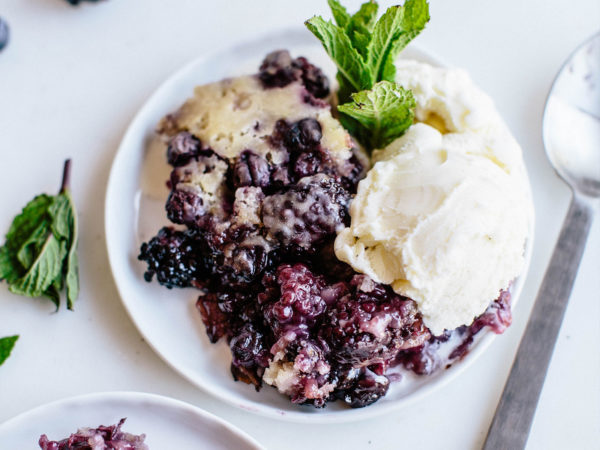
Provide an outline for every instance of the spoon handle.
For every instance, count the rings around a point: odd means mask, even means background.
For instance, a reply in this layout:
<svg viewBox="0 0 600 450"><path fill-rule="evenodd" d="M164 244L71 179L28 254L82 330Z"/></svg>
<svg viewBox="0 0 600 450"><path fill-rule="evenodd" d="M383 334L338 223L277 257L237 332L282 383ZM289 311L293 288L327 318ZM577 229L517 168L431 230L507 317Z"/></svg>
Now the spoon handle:
<svg viewBox="0 0 600 450"><path fill-rule="evenodd" d="M574 194L571 203L551 259L542 282L530 317L502 395L484 445L483 450L517 450L525 447L548 367L581 259L593 216L593 210L586 199Z"/></svg>

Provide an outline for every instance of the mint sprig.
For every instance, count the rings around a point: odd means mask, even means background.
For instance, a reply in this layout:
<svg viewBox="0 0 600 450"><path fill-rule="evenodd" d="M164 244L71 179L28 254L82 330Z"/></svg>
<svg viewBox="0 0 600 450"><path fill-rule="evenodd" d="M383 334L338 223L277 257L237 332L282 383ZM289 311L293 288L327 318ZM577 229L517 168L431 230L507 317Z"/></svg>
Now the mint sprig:
<svg viewBox="0 0 600 450"><path fill-rule="evenodd" d="M400 135L413 124L415 101L411 91L404 89L395 83L387 81L381 81L371 89L352 94L352 102L338 106L339 111L345 113L340 117L344 126L358 139L362 142L368 142L370 148L383 148Z"/></svg>
<svg viewBox="0 0 600 450"><path fill-rule="evenodd" d="M0 367L10 355L15 344L19 337L19 335L12 336L0 338Z"/></svg>
<svg viewBox="0 0 600 450"><path fill-rule="evenodd" d="M328 0L336 24L316 16L305 22L306 26L322 43L325 49L336 65L338 72L336 77L339 83L338 100L341 121L358 140L369 150L385 145L403 134L412 123L414 103L414 98L394 82L396 71L394 63L402 49L423 30L430 18L427 0L406 0L403 6L392 6L377 20L378 4L374 1L365 2L353 16L336 0ZM399 118L403 119L397 125L392 122ZM379 83L388 82L374 89ZM378 100L379 95L385 96ZM390 130L384 131L387 126Z"/></svg>
<svg viewBox="0 0 600 450"><path fill-rule="evenodd" d="M51 300L58 310L60 303L60 292L66 287L67 308L73 310L73 304L79 293L77 245L78 239L78 229L76 211L69 187L70 170L71 164L69 159L64 164L63 180L59 193L55 196L44 194L37 196L26 205L20 214L15 217L6 236L6 242L0 249L0 280L6 280L10 291L16 294L31 297L45 297Z"/></svg>

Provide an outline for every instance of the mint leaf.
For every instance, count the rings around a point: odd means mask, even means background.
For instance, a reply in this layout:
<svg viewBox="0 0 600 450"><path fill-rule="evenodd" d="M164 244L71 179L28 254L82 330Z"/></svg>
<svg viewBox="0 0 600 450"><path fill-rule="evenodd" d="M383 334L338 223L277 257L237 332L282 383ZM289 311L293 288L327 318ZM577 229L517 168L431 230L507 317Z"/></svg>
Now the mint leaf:
<svg viewBox="0 0 600 450"><path fill-rule="evenodd" d="M372 72L373 79L377 81L383 80L394 81L396 70L394 64L395 60L402 49L423 30L430 18L427 0L407 0L403 6L391 6L380 18L373 29L372 37L369 47L369 57L368 64Z"/></svg>
<svg viewBox="0 0 600 450"><path fill-rule="evenodd" d="M23 243L36 228L42 223L48 220L47 213L49 208L53 201L53 197L45 194L37 196L26 205L20 214L16 216L6 236L7 244L11 249L17 249L21 247Z"/></svg>
<svg viewBox="0 0 600 450"><path fill-rule="evenodd" d="M343 6L336 0L328 0L328 3L331 10L334 18L338 26L344 29L347 27L350 22L351 18L344 6Z"/></svg>
<svg viewBox="0 0 600 450"><path fill-rule="evenodd" d="M376 22L378 9L378 4L374 1L369 1L369 2L362 4L358 11L351 17L348 27L351 30L361 30L367 32L371 32Z"/></svg>
<svg viewBox="0 0 600 450"><path fill-rule="evenodd" d="M0 249L0 280L4 279L8 282L10 292L29 297L38 297L43 296L51 300L58 308L60 301L60 292L66 286L67 307L71 310L79 292L77 243L78 239L78 230L75 206L68 186L70 169L70 161L66 161L63 176L63 182L59 194L55 196L41 195L33 199L14 220L7 234L5 243Z"/></svg>
<svg viewBox="0 0 600 450"><path fill-rule="evenodd" d="M305 22L306 26L322 43L325 49L338 68L337 78L340 84L339 103L348 101L350 93L371 88L376 82L385 80L393 82L396 70L394 64L395 60L402 49L417 35L422 31L429 20L429 8L427 0L406 0L404 6L391 6L377 21L378 4L373 0L362 4L359 10L351 16L338 0L328 0L336 25L317 16Z"/></svg>
<svg viewBox="0 0 600 450"><path fill-rule="evenodd" d="M2 365L10 355L13 348L15 344L19 337L20 336L17 335L1 338L0 339L0 365Z"/></svg>
<svg viewBox="0 0 600 450"><path fill-rule="evenodd" d="M31 267L36 258L48 237L49 229L49 223L45 221L40 223L23 244L17 253L17 259L25 270Z"/></svg>
<svg viewBox="0 0 600 450"><path fill-rule="evenodd" d="M384 147L401 135L412 125L414 117L415 100L411 92L394 83L382 81L374 85L373 89L351 94L352 102L338 106L338 110L343 114L340 118L342 122L357 139L366 147L371 149Z"/></svg>
<svg viewBox="0 0 600 450"><path fill-rule="evenodd" d="M340 74L349 85L355 90L368 89L372 84L371 73L357 49L353 47L350 39L345 30L319 17L314 17L305 22L307 27L322 43L326 51L336 65Z"/></svg>
<svg viewBox="0 0 600 450"><path fill-rule="evenodd" d="M62 289L62 280L59 278L57 278L52 285L49 286L47 290L42 293L42 296L52 301L58 311L60 304L60 293Z"/></svg>
<svg viewBox="0 0 600 450"><path fill-rule="evenodd" d="M69 191L67 190L64 195L66 196L69 205L67 217L70 233L68 241L68 254L66 262L66 271L65 280L66 286L67 308L72 310L74 301L76 300L79 294L79 265L77 249L78 239L78 225L75 207L72 197Z"/></svg>
<svg viewBox="0 0 600 450"><path fill-rule="evenodd" d="M339 84L337 95L341 122L367 149L380 148L402 134L412 124L413 118L414 99L410 93L393 84L396 74L395 61L402 49L416 36L422 31L429 20L429 6L426 0L406 0L403 6L392 6L377 20L378 4L373 0L362 4L359 10L351 16L338 0L327 0L337 25L316 16L306 22L306 26L322 43L326 51L335 63L338 69L336 77ZM383 80L390 84L379 84Z"/></svg>
<svg viewBox="0 0 600 450"><path fill-rule="evenodd" d="M346 31L350 38L353 46L354 46L365 60L368 56L368 47L371 40L371 33L377 18L378 6L376 2L372 1L361 5L360 9L352 16L346 28Z"/></svg>
<svg viewBox="0 0 600 450"><path fill-rule="evenodd" d="M50 232L35 261L24 276L16 280L9 286L9 290L16 294L31 297L40 297L62 273L62 265L66 252L65 246Z"/></svg>
<svg viewBox="0 0 600 450"><path fill-rule="evenodd" d="M51 228L53 233L60 238L67 239L70 237L72 224L72 213L68 196L64 193L61 193L55 197L53 202L49 209L49 213L52 220Z"/></svg>
<svg viewBox="0 0 600 450"><path fill-rule="evenodd" d="M10 283L23 275L29 267L32 262L26 264L27 260L31 259L27 253L30 248L22 248L35 243L32 239L32 234L39 233L39 228L48 224L48 216L47 212L54 199L50 196L44 194L36 197L27 204L20 214L16 216L6 236L6 242L4 246L0 247L0 280L4 279Z"/></svg>

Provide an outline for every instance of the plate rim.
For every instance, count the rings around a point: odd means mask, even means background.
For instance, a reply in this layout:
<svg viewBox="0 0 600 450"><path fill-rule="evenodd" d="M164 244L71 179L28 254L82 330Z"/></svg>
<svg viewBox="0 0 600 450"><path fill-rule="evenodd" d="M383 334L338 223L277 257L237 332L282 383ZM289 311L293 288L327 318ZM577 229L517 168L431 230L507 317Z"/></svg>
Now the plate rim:
<svg viewBox="0 0 600 450"><path fill-rule="evenodd" d="M262 34L248 41L238 41L192 59L166 77L151 93L139 108L127 127L112 161L105 194L104 213L105 239L110 268L121 302L135 327L155 353L175 372L206 393L235 407L266 417L297 423L346 423L371 418L412 405L445 386L474 364L477 359L487 350L498 335L489 330L479 338L475 347L460 361L454 364L444 372L446 376L440 376L421 386L407 397L372 407L331 412L315 413L304 413L300 408L296 411L284 411L272 405L265 404L258 407L244 399L238 398L229 391L200 384L193 373L186 369L175 365L153 343L135 317L125 297L120 283L121 277L115 271L118 249L113 249L109 238L112 233L110 204L113 194L119 158L126 152L127 144L138 123L155 100L179 78L192 69L224 53L228 53L255 46L268 39L276 42L278 37L301 39L306 35L306 30L298 27L283 28ZM511 289L511 310L514 312L528 274L533 250L535 214L531 214L528 236L524 250L524 262L521 275L515 279ZM446 67L451 67L434 53L412 43L409 47L438 65ZM531 203L532 196L531 183L528 172L525 166L527 195Z"/></svg>
<svg viewBox="0 0 600 450"><path fill-rule="evenodd" d="M133 404L137 402L147 402L157 406L183 411L192 414L201 420L221 426L226 429L232 434L248 444L253 450L264 450L264 447L251 436L244 431L220 417L188 402L159 394L139 391L101 391L67 397L51 401L22 412L0 424L0 437L14 428L18 428L21 423L26 422L33 416L41 414L47 414L58 408L63 408L73 404L120 401Z"/></svg>

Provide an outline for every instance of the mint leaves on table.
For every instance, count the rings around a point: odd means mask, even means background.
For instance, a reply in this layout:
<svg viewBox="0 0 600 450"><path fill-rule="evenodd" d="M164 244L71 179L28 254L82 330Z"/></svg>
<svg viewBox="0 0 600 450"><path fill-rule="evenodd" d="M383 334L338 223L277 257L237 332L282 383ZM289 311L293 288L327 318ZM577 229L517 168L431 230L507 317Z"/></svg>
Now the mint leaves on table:
<svg viewBox="0 0 600 450"><path fill-rule="evenodd" d="M339 106L338 110L344 114L340 118L345 127L361 142L369 142L371 148L382 148L406 131L413 122L416 103L411 91L406 90L394 83L386 81L380 81L371 89L352 94L352 102Z"/></svg>
<svg viewBox="0 0 600 450"><path fill-rule="evenodd" d="M13 348L15 344L19 337L20 336L17 335L1 338L0 339L0 367L10 355Z"/></svg>
<svg viewBox="0 0 600 450"><path fill-rule="evenodd" d="M0 280L6 280L12 293L30 297L45 297L51 300L58 310L60 303L60 293L65 288L66 294L67 308L71 310L79 292L77 243L78 239L78 231L76 211L70 191L69 184L71 161L67 160L64 165L63 180L59 193L55 196L41 194L30 201L14 219L6 237L6 242L0 249Z"/></svg>
<svg viewBox="0 0 600 450"><path fill-rule="evenodd" d="M414 103L414 98L394 82L396 73L395 61L402 49L423 30L430 17L427 0L406 0L403 6L392 6L377 20L378 5L375 1L365 2L355 14L350 15L338 0L328 0L336 24L316 16L305 22L306 26L321 42L338 69L337 78L339 84L338 101L342 105L338 108L342 122L367 149L380 148L403 134L412 123ZM383 130L399 117L403 119L388 130ZM379 99L379 94L385 97Z"/></svg>

